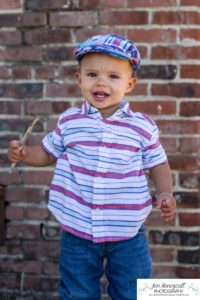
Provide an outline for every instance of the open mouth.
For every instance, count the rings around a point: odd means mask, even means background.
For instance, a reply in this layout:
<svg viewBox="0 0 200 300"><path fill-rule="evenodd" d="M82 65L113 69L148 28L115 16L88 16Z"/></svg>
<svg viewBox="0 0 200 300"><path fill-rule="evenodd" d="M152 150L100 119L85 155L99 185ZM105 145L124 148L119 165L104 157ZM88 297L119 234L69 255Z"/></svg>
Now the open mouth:
<svg viewBox="0 0 200 300"><path fill-rule="evenodd" d="M97 100L101 101L105 99L110 95L104 92L98 91L96 92L93 93L93 94L96 100Z"/></svg>

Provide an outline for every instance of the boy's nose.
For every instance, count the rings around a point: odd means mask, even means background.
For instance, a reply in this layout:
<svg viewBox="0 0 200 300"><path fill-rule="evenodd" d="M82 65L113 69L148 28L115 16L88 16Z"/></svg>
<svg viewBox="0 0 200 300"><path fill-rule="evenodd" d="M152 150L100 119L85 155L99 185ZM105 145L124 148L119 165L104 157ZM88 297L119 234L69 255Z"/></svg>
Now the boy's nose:
<svg viewBox="0 0 200 300"><path fill-rule="evenodd" d="M96 85L99 86L105 86L106 84L106 80L102 77L98 77L97 80Z"/></svg>

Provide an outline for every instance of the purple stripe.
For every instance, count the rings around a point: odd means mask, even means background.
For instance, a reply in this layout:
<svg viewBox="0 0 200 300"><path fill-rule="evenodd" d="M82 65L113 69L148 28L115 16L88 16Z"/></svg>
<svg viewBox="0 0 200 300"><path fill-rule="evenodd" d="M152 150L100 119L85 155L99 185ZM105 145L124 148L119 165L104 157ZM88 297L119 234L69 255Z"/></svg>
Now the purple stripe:
<svg viewBox="0 0 200 300"><path fill-rule="evenodd" d="M97 243L104 242L108 241L113 242L121 240L127 240L131 238L129 237L125 238L119 237L107 237L93 238L92 235L87 234L83 232L77 230L65 225L61 224L60 225L61 229L63 229L65 231L70 232L70 233L75 235L75 236L89 240L90 240Z"/></svg>
<svg viewBox="0 0 200 300"><path fill-rule="evenodd" d="M74 115L70 115L62 118L59 122L59 124L62 124L68 121L73 120L84 118L90 118L85 115L81 114L72 114Z"/></svg>
<svg viewBox="0 0 200 300"><path fill-rule="evenodd" d="M92 240L92 235L87 234L77 230L65 225L61 224L60 225L60 226L63 230L71 233L79 237L86 239Z"/></svg>
<svg viewBox="0 0 200 300"><path fill-rule="evenodd" d="M144 171L143 170L139 170L133 171L123 174L116 173L110 172L105 172L107 173L102 172L98 172L91 170L90 170L80 167L72 165L71 164L71 169L76 172L92 176L99 177L108 178L112 178L121 179L134 176L140 176L144 175Z"/></svg>
<svg viewBox="0 0 200 300"><path fill-rule="evenodd" d="M146 115L147 114L141 113L144 118L152 125L154 126L154 122Z"/></svg>
<svg viewBox="0 0 200 300"><path fill-rule="evenodd" d="M61 132L61 131L57 126L55 129L56 135L57 133L60 137L62 135Z"/></svg>
<svg viewBox="0 0 200 300"><path fill-rule="evenodd" d="M156 143L153 144L149 146L144 148L144 151L146 151L150 149L155 149L160 146L160 141L161 140L157 139Z"/></svg>
<svg viewBox="0 0 200 300"><path fill-rule="evenodd" d="M92 205L92 208L95 209L99 208L100 209L112 209L121 210L119 209L126 210L139 210L143 209L148 206L152 205L152 200L150 199L145 202L146 203L140 204L112 204L96 205Z"/></svg>
<svg viewBox="0 0 200 300"><path fill-rule="evenodd" d="M109 148L113 148L121 150L129 150L135 152L139 151L139 148L128 145L126 145L115 143L109 143L98 141L100 142L84 141L79 141L75 142L72 142L68 144L68 147L72 147L76 145L92 146L105 147Z"/></svg>
<svg viewBox="0 0 200 300"><path fill-rule="evenodd" d="M152 135L142 129L142 128L129 124L117 121L112 121L104 119L102 121L105 123L112 125L125 127L128 128L132 129L140 134L146 138L150 140L152 136Z"/></svg>
<svg viewBox="0 0 200 300"><path fill-rule="evenodd" d="M145 203L141 204L112 204L96 205L89 203L85 202L82 198L76 195L70 191L64 188L57 185L52 185L50 189L61 193L69 197L70 198L75 200L81 204L88 207L92 209L110 209L121 210L119 209L126 210L140 210L152 204L152 200L150 199L148 199Z"/></svg>
<svg viewBox="0 0 200 300"><path fill-rule="evenodd" d="M72 199L73 199L82 204L85 206L87 206L91 208L92 208L92 205L84 201L83 199L72 192L60 186L52 184L51 186L51 190L53 190L59 192Z"/></svg>

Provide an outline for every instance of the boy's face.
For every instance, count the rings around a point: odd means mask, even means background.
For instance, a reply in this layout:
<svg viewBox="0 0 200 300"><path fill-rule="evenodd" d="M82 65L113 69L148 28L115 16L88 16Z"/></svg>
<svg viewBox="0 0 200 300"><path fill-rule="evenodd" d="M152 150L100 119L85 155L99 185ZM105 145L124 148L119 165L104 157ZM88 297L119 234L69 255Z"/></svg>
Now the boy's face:
<svg viewBox="0 0 200 300"><path fill-rule="evenodd" d="M122 100L125 94L131 92L134 87L136 83L136 78L133 77L132 73L132 67L128 61L99 53L89 53L84 56L81 60L80 65L80 71L76 73L76 78L79 85L81 89L82 94L88 102L99 110L103 117L109 117L118 109L120 101Z"/></svg>

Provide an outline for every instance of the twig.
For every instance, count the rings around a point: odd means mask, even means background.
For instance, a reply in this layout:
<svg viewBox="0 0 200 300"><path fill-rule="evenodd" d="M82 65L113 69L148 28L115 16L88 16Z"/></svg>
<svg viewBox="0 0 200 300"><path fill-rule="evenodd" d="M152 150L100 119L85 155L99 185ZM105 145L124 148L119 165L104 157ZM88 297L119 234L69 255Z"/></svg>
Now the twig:
<svg viewBox="0 0 200 300"><path fill-rule="evenodd" d="M22 138L20 140L20 144L19 151L21 151L23 147L23 146L26 142L28 135L31 135L33 129L35 125L39 120L39 119L40 118L36 117L31 124L30 124ZM10 169L10 174L13 171L16 165L16 163L12 163Z"/></svg>

